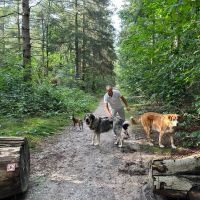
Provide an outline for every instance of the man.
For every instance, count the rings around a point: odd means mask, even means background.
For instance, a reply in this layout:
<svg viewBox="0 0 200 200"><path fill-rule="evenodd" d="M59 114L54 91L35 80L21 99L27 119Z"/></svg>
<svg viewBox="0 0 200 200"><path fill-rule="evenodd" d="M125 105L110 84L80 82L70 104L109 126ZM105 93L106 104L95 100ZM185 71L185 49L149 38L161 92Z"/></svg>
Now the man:
<svg viewBox="0 0 200 200"><path fill-rule="evenodd" d="M106 94L104 96L105 109L109 117L111 117L111 118L117 115L118 114L125 122L125 115L124 108L122 104L122 101L125 105L128 112L130 109L126 100L120 93L118 90L113 90L112 86L108 85L106 87ZM111 110L110 111L109 104L111 108Z"/></svg>

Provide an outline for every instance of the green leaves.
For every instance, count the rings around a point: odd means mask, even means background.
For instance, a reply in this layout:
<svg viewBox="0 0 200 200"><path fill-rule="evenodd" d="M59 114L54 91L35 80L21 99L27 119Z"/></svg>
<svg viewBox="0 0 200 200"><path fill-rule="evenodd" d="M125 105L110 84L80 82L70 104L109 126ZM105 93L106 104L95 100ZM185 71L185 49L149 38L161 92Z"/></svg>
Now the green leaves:
<svg viewBox="0 0 200 200"><path fill-rule="evenodd" d="M88 94L78 89L70 89L66 87L52 87L51 85L45 84L38 85L35 87L23 83L22 77L13 77L11 73L5 73L0 75L0 80L2 80L0 87L1 87L0 100L0 110L1 114L8 116L16 117L33 116L38 116L46 114L55 113L67 113L65 112L71 113L84 112L88 111L95 102L95 98Z"/></svg>
<svg viewBox="0 0 200 200"><path fill-rule="evenodd" d="M185 102L190 103L191 104L196 94L200 94L199 88L200 66L199 68L200 59L197 55L200 49L199 40L200 29L197 27L198 19L198 6L195 2L185 1L165 1L157 0L152 2L144 0L142 4L138 4L138 0L129 1L129 3L121 13L123 31L121 33L121 39L119 45L119 64L117 68L117 78L118 84L130 94L137 94L140 90L148 100L153 96L153 99L171 104L177 103L176 104L184 106ZM137 14L138 16L136 22L133 17Z"/></svg>

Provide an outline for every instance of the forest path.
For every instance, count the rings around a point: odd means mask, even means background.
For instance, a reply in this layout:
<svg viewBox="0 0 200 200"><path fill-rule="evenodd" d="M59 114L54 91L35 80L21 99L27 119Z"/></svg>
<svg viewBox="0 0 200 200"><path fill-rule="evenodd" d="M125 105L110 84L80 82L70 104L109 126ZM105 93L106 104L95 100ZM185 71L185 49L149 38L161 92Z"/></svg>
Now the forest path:
<svg viewBox="0 0 200 200"><path fill-rule="evenodd" d="M151 190L148 183L149 181L149 168L148 163L156 155L151 155L140 151L140 147L136 139L142 134L140 129L135 129L130 139L125 141L125 146L121 149L114 145L114 134L110 131L101 135L101 143L99 147L91 146L92 131L84 124L84 130L80 131L69 126L59 134L45 140L39 152L31 154L31 173L29 190L23 198L25 200L149 200L160 199L152 194ZM97 116L105 116L102 101L94 113Z"/></svg>

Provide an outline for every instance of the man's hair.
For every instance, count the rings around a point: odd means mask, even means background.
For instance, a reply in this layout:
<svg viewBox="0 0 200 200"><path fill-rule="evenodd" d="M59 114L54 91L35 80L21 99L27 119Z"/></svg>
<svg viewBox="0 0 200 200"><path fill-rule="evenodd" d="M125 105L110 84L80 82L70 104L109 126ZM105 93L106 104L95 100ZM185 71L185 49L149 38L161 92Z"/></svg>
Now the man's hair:
<svg viewBox="0 0 200 200"><path fill-rule="evenodd" d="M114 88L110 85L107 85L106 88L106 90L109 90Z"/></svg>

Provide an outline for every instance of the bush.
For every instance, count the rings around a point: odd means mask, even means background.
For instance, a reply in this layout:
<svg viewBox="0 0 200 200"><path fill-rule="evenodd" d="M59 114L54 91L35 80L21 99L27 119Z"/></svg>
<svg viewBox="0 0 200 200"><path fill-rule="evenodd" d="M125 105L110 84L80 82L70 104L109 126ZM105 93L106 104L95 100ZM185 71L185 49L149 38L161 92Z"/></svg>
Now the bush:
<svg viewBox="0 0 200 200"><path fill-rule="evenodd" d="M91 106L95 104L95 98L90 95L85 93L78 89L72 89L61 87L54 87L46 83L34 86L29 84L25 84L21 76L13 76L9 73L4 73L4 76L0 75L0 85L1 89L0 98L0 112L5 116L19 117L28 116L37 116L45 114L68 113L86 112L90 110Z"/></svg>

